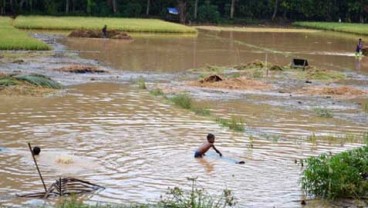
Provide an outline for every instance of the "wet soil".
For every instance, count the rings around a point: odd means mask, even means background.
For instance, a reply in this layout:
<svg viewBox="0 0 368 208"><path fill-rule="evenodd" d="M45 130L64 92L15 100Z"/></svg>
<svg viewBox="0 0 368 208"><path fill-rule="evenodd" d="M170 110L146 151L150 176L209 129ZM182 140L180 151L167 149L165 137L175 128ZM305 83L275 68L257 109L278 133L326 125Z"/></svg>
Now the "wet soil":
<svg viewBox="0 0 368 208"><path fill-rule="evenodd" d="M69 65L71 66L66 66L55 70L63 72L75 73L79 74L88 73L107 73L107 71L105 70L99 69L99 68L95 66L81 65Z"/></svg>

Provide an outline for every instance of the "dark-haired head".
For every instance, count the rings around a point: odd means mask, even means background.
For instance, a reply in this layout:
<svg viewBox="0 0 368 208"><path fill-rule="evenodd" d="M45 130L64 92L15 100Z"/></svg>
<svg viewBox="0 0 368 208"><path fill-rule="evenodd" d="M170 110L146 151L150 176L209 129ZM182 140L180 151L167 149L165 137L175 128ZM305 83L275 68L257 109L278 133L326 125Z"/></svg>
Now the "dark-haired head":
<svg viewBox="0 0 368 208"><path fill-rule="evenodd" d="M207 136L207 140L211 143L213 143L215 139L215 136L213 134L209 133Z"/></svg>
<svg viewBox="0 0 368 208"><path fill-rule="evenodd" d="M40 147L36 146L35 146L32 151L34 155L39 155L41 150Z"/></svg>

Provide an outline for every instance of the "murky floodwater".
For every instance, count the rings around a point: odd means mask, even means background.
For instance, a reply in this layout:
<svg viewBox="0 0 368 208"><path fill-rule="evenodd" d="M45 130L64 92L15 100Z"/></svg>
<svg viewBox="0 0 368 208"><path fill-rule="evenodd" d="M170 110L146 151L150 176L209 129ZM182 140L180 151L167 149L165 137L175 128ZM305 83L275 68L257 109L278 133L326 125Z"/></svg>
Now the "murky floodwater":
<svg viewBox="0 0 368 208"><path fill-rule="evenodd" d="M41 146L42 152L37 159L47 184L51 184L61 176L71 176L90 181L106 187L103 191L85 198L89 200L127 204L135 202L147 203L157 201L169 187L191 188L187 177L198 177L198 184L212 194L219 194L225 188L231 189L238 200L238 207L300 207L300 200L304 197L299 184L301 168L294 160L329 152L334 153L361 146L361 141L339 140L313 141L308 138L311 134L340 136L347 134L358 135L367 130L367 116L351 101L302 97L295 98L288 95L243 94L224 92L220 93L212 90L193 90L192 95L203 105L208 107L214 114L223 118L234 116L242 117L246 124L246 132L236 134L207 117L197 116L188 111L177 108L143 90L126 84L128 73L147 71L152 72L146 79L149 84L162 80L150 77L169 77L173 79L181 79L175 76L167 76L191 68L209 65L233 65L267 57L269 61L286 65L293 56L307 57L311 64L355 72L366 72L368 67L362 61L359 69L355 69L356 60L352 55L356 37L322 33L291 34L287 33L224 33L202 32L196 37L154 36L140 37L131 42L100 40L66 39L62 42L72 51L80 50L82 57L97 60L106 65L118 69L120 78L111 83L94 83L71 86L65 96L39 98L21 97L1 97L0 114L0 206L23 206L36 205L45 201L16 198L14 194L42 191L42 186L27 148L27 142ZM202 143L209 131L217 136L216 145L225 157L220 159L213 151L202 159L193 159L194 150ZM318 105L333 106L335 117L330 119L319 118L310 110ZM64 158L71 160L72 164L61 164L56 161ZM235 160L245 160L245 165L234 164ZM320 206L325 202L318 201L309 207ZM68 83L66 75L61 81ZM119 84L122 79L125 84Z"/></svg>

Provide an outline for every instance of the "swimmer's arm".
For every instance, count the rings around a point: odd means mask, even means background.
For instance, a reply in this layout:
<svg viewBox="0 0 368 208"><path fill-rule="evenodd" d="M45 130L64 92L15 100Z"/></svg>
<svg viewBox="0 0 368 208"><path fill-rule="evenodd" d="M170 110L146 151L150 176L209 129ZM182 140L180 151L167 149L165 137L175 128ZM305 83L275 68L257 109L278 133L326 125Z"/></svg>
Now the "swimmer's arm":
<svg viewBox="0 0 368 208"><path fill-rule="evenodd" d="M221 158L222 156L222 154L214 145L212 146L215 151L220 155Z"/></svg>

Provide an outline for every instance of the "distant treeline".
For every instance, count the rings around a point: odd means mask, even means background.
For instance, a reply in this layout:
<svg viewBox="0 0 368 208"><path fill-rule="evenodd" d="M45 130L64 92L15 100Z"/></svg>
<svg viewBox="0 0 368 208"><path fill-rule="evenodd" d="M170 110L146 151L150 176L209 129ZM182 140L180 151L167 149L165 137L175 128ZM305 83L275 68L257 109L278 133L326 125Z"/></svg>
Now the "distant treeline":
<svg viewBox="0 0 368 208"><path fill-rule="evenodd" d="M368 0L0 0L0 14L16 16L20 14L45 15L105 16L128 17L152 17L167 18L184 23L191 22L220 23L233 23L237 24L256 23L262 21L274 21L278 22L287 21L329 21L356 22L363 23L368 21ZM168 14L167 7L174 7L178 9L179 15L172 15Z"/></svg>

